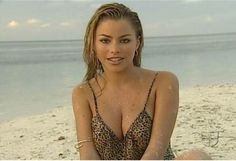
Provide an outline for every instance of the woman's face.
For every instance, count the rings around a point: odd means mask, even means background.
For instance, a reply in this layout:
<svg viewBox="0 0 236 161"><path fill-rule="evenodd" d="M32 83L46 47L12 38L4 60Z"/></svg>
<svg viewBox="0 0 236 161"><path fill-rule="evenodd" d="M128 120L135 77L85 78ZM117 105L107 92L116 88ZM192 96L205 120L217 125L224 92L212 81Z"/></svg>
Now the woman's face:
<svg viewBox="0 0 236 161"><path fill-rule="evenodd" d="M135 50L137 49L139 45L139 41L136 37L135 31L134 29L128 20L124 19L115 20L111 19L107 19L100 22L100 23L97 28L95 38L95 50L98 58L102 65L104 70L107 71L112 71L114 72L121 71L129 67L133 67L133 59L135 54Z"/></svg>

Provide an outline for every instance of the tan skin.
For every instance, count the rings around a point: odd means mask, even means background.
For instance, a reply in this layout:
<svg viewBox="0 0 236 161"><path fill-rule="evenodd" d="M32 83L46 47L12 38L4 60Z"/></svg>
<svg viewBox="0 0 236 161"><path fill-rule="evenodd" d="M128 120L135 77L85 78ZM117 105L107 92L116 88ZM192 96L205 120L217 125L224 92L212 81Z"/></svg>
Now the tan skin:
<svg viewBox="0 0 236 161"><path fill-rule="evenodd" d="M105 72L101 75L98 75L98 83L92 78L90 82L97 96L100 94L99 84L103 89L101 96L97 97L99 113L107 125L111 128L118 138L122 139L139 113L143 110L149 88L156 72L140 68L134 66L132 61L136 50L139 45L139 41L134 29L127 19L116 20L108 19L100 23L96 31L95 46L95 50L98 58L102 64ZM153 125L151 137L149 144L142 158L143 159L163 159L166 150L176 121L179 102L179 90L178 79L173 73L162 71L156 77L146 109L147 113L153 118ZM78 136L78 140L82 140L92 138L91 120L96 114L94 101L92 93L87 84L81 84L74 89L72 99L76 122L76 127ZM93 142L86 142L80 150L80 159L100 159ZM113 57L121 57L123 58L120 62L118 58L111 61L107 59Z"/></svg>

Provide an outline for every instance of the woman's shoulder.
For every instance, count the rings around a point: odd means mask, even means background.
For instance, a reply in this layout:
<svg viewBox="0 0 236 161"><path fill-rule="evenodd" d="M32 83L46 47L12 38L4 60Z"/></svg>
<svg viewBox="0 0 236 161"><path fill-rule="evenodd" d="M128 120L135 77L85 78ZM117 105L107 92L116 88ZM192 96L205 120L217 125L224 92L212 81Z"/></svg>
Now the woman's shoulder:
<svg viewBox="0 0 236 161"><path fill-rule="evenodd" d="M83 99L87 97L88 89L88 81L84 81L80 83L73 88L72 93L72 97L74 98L78 98L75 100L82 99Z"/></svg>
<svg viewBox="0 0 236 161"><path fill-rule="evenodd" d="M73 93L72 91L73 95L74 95L79 97L80 96L84 98L86 98L84 97L90 98L91 94L91 91L96 92L96 88L94 87L97 85L95 85L97 82L96 78L91 78L90 80L86 80L77 85L73 88Z"/></svg>
<svg viewBox="0 0 236 161"><path fill-rule="evenodd" d="M166 81L169 80L178 80L177 75L174 73L170 71L159 71L157 72L159 76L157 77L161 77L158 79Z"/></svg>
<svg viewBox="0 0 236 161"><path fill-rule="evenodd" d="M158 90L163 91L161 90L177 89L178 91L179 85L178 77L173 72L167 71L159 71L158 74L156 81L157 82L157 86Z"/></svg>
<svg viewBox="0 0 236 161"><path fill-rule="evenodd" d="M142 69L144 74L143 74L146 79L148 76L153 77L154 74L155 76L155 84L157 84L157 87L160 88L165 88L167 86L177 86L179 85L178 78L176 74L170 71L157 71L146 69Z"/></svg>
<svg viewBox="0 0 236 161"><path fill-rule="evenodd" d="M174 79L178 79L175 73L174 73L170 71L156 71L148 69L142 68L143 75L156 75L159 80L163 80Z"/></svg>

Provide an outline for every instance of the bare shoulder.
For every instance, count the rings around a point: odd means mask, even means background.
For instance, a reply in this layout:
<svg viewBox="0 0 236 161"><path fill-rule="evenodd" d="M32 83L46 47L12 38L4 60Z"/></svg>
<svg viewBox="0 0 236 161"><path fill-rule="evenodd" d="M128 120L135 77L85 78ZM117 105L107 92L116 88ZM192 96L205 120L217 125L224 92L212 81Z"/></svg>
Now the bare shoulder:
<svg viewBox="0 0 236 161"><path fill-rule="evenodd" d="M72 94L72 98L73 108L84 107L82 106L77 106L80 104L88 104L88 89L87 85L88 86L86 82L83 82L73 88Z"/></svg>
<svg viewBox="0 0 236 161"><path fill-rule="evenodd" d="M177 76L173 73L169 71L159 71L156 79L157 85L157 87L159 90L174 89L178 90L179 88L179 82Z"/></svg>
<svg viewBox="0 0 236 161"><path fill-rule="evenodd" d="M72 93L72 97L74 98L77 97L75 98L81 97L85 97L86 95L86 89L87 87L86 82L83 82L79 84L74 87Z"/></svg>
<svg viewBox="0 0 236 161"><path fill-rule="evenodd" d="M156 82L158 83L155 83L160 85L158 86L162 86L169 85L178 86L179 83L178 80L177 76L173 73L169 71L155 71L147 69L141 69L144 77L146 78L149 77L153 77L153 75L157 74L156 78Z"/></svg>
<svg viewBox="0 0 236 161"><path fill-rule="evenodd" d="M159 71L158 74L158 78L159 82L169 82L178 83L178 79L176 75L173 73L169 71Z"/></svg>

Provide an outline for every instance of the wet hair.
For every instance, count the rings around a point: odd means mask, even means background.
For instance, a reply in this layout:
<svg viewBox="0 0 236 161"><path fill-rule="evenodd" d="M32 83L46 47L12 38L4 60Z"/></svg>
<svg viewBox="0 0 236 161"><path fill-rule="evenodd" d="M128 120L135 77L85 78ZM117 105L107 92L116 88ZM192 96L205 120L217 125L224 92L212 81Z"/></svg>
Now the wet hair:
<svg viewBox="0 0 236 161"><path fill-rule="evenodd" d="M133 61L134 66L140 67L141 65L141 52L144 44L143 37L143 32L141 22L139 18L137 13L133 11L124 5L119 3L111 3L109 4L105 4L99 7L91 18L87 26L86 32L84 38L84 47L83 54L84 62L86 63L87 67L87 71L84 78L87 81L96 76L97 73L101 73L104 72L103 68L101 64L97 58L96 55L94 48L94 44L96 32L96 30L99 24L102 20L109 19L119 20L120 19L124 19L128 20L131 24L135 31L136 37L140 41L140 45L136 51Z"/></svg>

